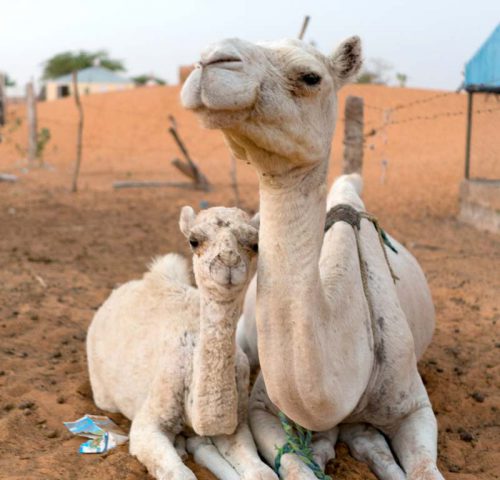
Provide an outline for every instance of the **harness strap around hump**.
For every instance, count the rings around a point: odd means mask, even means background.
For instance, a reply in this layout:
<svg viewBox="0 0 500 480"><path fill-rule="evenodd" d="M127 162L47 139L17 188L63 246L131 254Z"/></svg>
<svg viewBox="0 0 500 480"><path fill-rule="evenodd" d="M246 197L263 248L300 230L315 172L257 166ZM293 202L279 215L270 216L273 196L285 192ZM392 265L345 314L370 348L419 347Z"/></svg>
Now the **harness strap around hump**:
<svg viewBox="0 0 500 480"><path fill-rule="evenodd" d="M399 279L395 274L390 264L385 247L386 246L396 253L398 252L383 229L379 225L377 218L373 215L367 212L360 212L353 207L347 204L338 204L333 207L327 212L324 230L325 234L337 221L343 221L349 224L353 228L356 238L357 247L362 277L364 276L363 282L363 286L367 287L366 276L366 264L362 261L363 257L360 248L359 236L361 217L371 221L377 232L384 256L386 262L394 282ZM365 289L365 293L368 291Z"/></svg>

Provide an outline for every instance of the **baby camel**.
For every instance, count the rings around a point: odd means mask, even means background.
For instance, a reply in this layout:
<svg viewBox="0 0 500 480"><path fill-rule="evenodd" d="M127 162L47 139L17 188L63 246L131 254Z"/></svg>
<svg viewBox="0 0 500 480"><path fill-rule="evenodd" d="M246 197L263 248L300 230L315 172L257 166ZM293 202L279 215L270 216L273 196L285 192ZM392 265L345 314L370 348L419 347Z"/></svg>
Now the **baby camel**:
<svg viewBox="0 0 500 480"><path fill-rule="evenodd" d="M190 286L188 262L179 255L170 254L155 260L143 279L129 282L114 291L96 314L88 331L87 348L90 377L95 402L99 408L114 412L120 412L132 420L129 448L158 480L195 480L195 476L181 461L187 449L198 463L206 467L222 480L276 480L276 475L259 458L247 424L249 369L247 359L235 343L235 331L247 286L254 272L258 238L257 228L244 211L234 208L211 208L196 215L191 207L183 207L180 218L180 229L189 240L193 253L193 269L198 288Z"/></svg>

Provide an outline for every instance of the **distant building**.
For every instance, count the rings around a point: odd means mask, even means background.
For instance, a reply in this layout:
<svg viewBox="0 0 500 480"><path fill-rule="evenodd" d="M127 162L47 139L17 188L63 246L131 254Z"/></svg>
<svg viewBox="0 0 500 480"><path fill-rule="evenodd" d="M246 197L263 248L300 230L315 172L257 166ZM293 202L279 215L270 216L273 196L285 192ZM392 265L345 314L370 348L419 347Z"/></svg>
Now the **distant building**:
<svg viewBox="0 0 500 480"><path fill-rule="evenodd" d="M108 92L131 89L135 87L134 82L130 79L121 76L115 72L100 66L94 66L78 71L77 76L78 91L80 95ZM68 74L46 82L46 100L54 100L58 98L62 98L73 94L72 74Z"/></svg>

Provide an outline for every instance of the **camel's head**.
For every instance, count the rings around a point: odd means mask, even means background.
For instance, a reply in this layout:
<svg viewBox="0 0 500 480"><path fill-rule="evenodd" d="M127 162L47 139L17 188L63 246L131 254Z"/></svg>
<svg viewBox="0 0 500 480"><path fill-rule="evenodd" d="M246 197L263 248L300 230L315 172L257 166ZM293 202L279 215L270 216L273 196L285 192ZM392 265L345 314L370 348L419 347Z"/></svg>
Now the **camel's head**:
<svg viewBox="0 0 500 480"><path fill-rule="evenodd" d="M182 232L189 241L193 254L193 268L198 287L223 300L235 298L245 291L247 286L255 271L255 259L258 248L258 222L250 217L243 211L237 208L215 207L200 211L197 215L191 207L185 205L181 212L179 225Z"/></svg>
<svg viewBox="0 0 500 480"><path fill-rule="evenodd" d="M307 166L324 161L329 155L336 114L336 94L338 89L356 75L361 65L361 46L359 37L351 37L342 43L332 55L326 57L310 45L298 40L287 40L274 43L255 44L237 39L228 39L212 45L202 52L201 60L184 85L181 95L183 105L197 113L206 127L221 129L236 157L253 162L259 171L279 174L296 167Z"/></svg>

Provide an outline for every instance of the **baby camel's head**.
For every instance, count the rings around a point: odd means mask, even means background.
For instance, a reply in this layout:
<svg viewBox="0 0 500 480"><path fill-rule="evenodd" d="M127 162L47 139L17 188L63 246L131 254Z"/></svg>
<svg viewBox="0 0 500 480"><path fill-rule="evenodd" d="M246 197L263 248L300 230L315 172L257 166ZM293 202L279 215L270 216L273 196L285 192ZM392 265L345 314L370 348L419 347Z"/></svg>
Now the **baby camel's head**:
<svg viewBox="0 0 500 480"><path fill-rule="evenodd" d="M206 291L212 295L224 300L235 298L245 291L247 286L255 271L255 259L258 248L258 222L250 217L243 211L237 208L215 207L203 210L196 214L190 206L184 206L181 212L179 225L182 232L189 241L193 254L193 268L198 288Z"/></svg>

